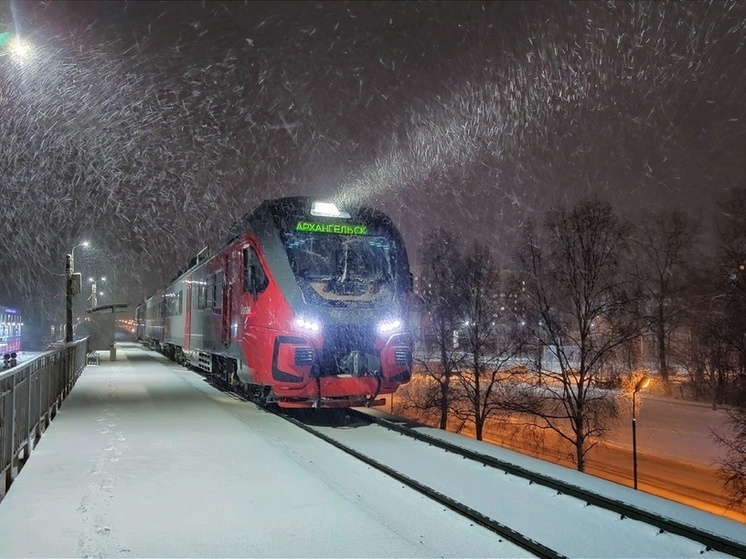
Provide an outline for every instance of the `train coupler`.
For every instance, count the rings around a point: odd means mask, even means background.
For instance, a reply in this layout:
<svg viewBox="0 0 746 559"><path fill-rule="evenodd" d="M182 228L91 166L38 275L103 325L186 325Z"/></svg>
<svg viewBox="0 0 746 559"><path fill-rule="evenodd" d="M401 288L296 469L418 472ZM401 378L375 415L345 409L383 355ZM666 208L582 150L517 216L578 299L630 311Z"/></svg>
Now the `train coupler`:
<svg viewBox="0 0 746 559"><path fill-rule="evenodd" d="M374 405L377 397L380 391L381 387L382 380L380 371L378 371L375 376L377 383L376 390L366 402L366 407L370 407Z"/></svg>

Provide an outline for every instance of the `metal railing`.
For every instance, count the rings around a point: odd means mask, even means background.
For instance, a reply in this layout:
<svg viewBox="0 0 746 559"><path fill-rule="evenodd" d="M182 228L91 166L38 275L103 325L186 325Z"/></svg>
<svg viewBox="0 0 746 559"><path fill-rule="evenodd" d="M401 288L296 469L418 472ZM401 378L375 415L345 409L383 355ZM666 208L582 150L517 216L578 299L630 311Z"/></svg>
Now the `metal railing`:
<svg viewBox="0 0 746 559"><path fill-rule="evenodd" d="M30 455L36 443L55 416L63 400L69 393L85 366L88 343L87 339L68 344L56 350L45 353L35 359L0 372L0 500L4 497L17 474Z"/></svg>

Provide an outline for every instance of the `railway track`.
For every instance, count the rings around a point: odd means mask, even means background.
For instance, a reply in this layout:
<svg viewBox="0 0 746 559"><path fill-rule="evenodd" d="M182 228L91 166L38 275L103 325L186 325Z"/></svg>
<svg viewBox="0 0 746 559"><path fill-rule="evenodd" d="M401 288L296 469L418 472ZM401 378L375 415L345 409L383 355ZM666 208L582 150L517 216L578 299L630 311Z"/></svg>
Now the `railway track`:
<svg viewBox="0 0 746 559"><path fill-rule="evenodd" d="M395 422L356 409L350 411L385 428L437 447L462 457L479 462L485 465L525 479L530 482L550 488L562 494L572 496L589 504L618 513L620 517L634 519L656 527L662 532L672 533L703 544L706 551L714 550L738 557L746 557L746 545L740 542L731 540L669 517L665 517L637 507L623 501L590 491L580 486L568 483L490 456L476 452L415 430L406 426L406 422Z"/></svg>
<svg viewBox="0 0 746 559"><path fill-rule="evenodd" d="M652 548L649 556L675 557L688 556L725 556L746 557L746 543L646 510L587 489L454 444L408 427L405 422L391 421L359 409L345 410L345 420L333 420L334 414L325 415L317 410L304 414L296 410L291 412L264 407L279 416L316 437L415 490L538 557L554 559L581 555L598 556L604 555L594 549L567 551L552 543L552 538L546 539L530 535L523 527L517 527L495 515L482 511L413 474L402 470L385 458L357 447L336 434L349 431L360 432L365 426L378 427L429 447L442 450L456 460L475 463L497 475L513 476L525 481L527 486L549 489L554 496L565 496L581 502L581 508L594 507L615 515L617 520L641 523L642 527L634 528L642 534L648 526L647 535L663 538L682 538L694 546L688 553L665 551L668 541L661 551ZM218 383L216 388L232 392L247 401L253 401L247 396ZM617 548L617 556L626 556L624 548ZM561 525L563 519L557 519L557 525ZM536 499L528 494L526 500Z"/></svg>
<svg viewBox="0 0 746 559"><path fill-rule="evenodd" d="M404 474L389 466L346 445L316 429L307 423L286 414L279 413L282 417L308 432L372 467L397 480L439 503L539 557L549 559L564 559L566 556L538 542L460 502ZM362 415L354 410L349 411Z"/></svg>

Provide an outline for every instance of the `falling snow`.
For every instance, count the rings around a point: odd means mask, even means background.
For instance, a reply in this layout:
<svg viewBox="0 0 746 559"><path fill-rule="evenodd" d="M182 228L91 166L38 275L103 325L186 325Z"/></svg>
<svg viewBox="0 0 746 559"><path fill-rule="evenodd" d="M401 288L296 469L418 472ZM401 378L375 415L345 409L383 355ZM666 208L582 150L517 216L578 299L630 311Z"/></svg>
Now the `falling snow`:
<svg viewBox="0 0 746 559"><path fill-rule="evenodd" d="M34 46L25 60L0 50L0 203L0 239L3 258L0 294L5 303L60 295L65 252L85 238L96 248L75 253L83 272L115 275L122 300L134 303L165 282L206 244L215 247L232 222L267 197L309 194L380 206L400 224L413 253L429 223L448 224L470 234L485 235L507 253L512 235L524 219L563 200L594 192L608 197L623 210L672 203L709 204L717 192L743 182L746 8L742 2L618 3L255 3L251 2L101 3L9 2L0 7L0 31L12 30Z"/></svg>

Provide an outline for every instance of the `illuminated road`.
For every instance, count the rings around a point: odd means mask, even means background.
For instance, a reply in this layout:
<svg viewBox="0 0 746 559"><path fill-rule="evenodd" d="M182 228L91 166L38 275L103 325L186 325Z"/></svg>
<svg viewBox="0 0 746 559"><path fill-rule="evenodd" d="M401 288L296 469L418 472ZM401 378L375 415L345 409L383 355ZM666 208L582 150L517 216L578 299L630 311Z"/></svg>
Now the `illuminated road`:
<svg viewBox="0 0 746 559"><path fill-rule="evenodd" d="M746 514L738 511L727 511L728 500L724 493L721 483L716 477L714 468L692 464L686 464L667 457L647 454L641 454L638 450L638 488L643 491L663 497L739 521L746 522ZM591 451L586 472L623 485L632 486L632 454L630 449L618 447L600 447Z"/></svg>
<svg viewBox="0 0 746 559"><path fill-rule="evenodd" d="M712 410L711 406L662 398L644 397L637 420L638 489L735 520L746 523L746 513L742 510L728 510L728 498L716 473L716 463L722 448L712 440L711 429L723 430L726 414L723 410ZM610 433L607 444L595 446L588 454L586 472L623 485L633 486L633 468L631 434L631 417L622 418ZM498 435L494 441L515 449L574 469L574 464L568 459L559 459L556 454L531 452L512 444L521 441L511 437L509 444Z"/></svg>

